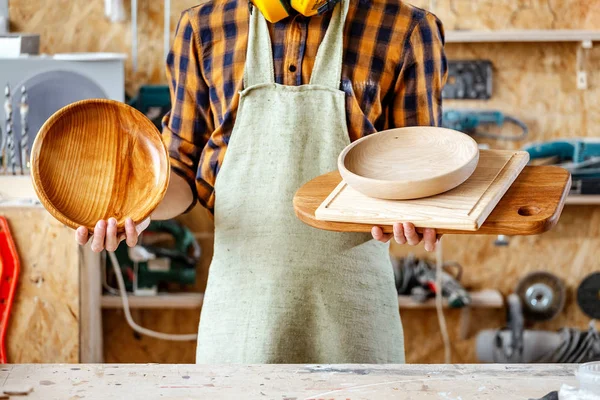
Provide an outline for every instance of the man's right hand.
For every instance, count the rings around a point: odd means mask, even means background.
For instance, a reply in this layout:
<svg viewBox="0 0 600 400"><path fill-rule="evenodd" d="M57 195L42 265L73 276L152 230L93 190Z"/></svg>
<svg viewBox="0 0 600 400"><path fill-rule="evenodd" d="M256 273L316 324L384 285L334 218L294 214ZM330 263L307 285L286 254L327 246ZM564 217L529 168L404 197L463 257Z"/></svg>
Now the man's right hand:
<svg viewBox="0 0 600 400"><path fill-rule="evenodd" d="M95 252L100 252L105 249L108 251L115 251L120 242L126 240L127 245L130 247L136 246L138 240L139 234L147 228L150 222L150 218L148 218L136 226L133 222L131 218L127 218L125 222L125 233L117 234L117 222L115 218L109 218L108 221L101 220L96 223L93 234L91 237L91 249ZM76 240L78 244L85 245L90 239L90 235L87 228L83 227L79 227L76 231Z"/></svg>

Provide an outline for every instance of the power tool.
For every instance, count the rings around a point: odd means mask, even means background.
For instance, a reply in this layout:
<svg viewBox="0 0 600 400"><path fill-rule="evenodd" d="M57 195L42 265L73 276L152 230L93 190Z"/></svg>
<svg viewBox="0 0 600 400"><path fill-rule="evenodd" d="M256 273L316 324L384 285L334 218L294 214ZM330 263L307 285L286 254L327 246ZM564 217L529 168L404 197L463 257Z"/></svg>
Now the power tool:
<svg viewBox="0 0 600 400"><path fill-rule="evenodd" d="M530 163L541 164L550 164L559 166L566 169L571 173L572 179L572 185L570 194L600 194L600 139L596 138L578 138L574 139L563 139L547 142L537 142L526 145L522 148L530 154Z"/></svg>
<svg viewBox="0 0 600 400"><path fill-rule="evenodd" d="M117 259L125 280L126 290L137 295L156 295L160 287L172 283L176 283L184 285L191 285L195 283L196 277L196 266L201 256L201 249L193 234L190 230L174 220L152 221L142 237L141 243L151 241L152 237L159 233L168 233L176 245L172 247L162 247L145 244L139 244L130 249L124 241L120 244L115 252Z"/></svg>
<svg viewBox="0 0 600 400"><path fill-rule="evenodd" d="M443 127L463 132L473 136L491 139L502 140L519 141L525 139L528 134L528 128L526 124L517 118L507 115L497 110L491 110L449 109L443 111L442 122ZM492 126L502 127L506 124L514 124L522 130L521 135L507 135L492 133L487 130L483 132L480 128L484 126L488 128Z"/></svg>
<svg viewBox="0 0 600 400"><path fill-rule="evenodd" d="M404 258L393 259L392 262L394 268L397 290L399 295L410 295L413 300L422 303L429 299L434 297L438 290L436 283L436 270L435 265L424 260L417 258L412 254ZM471 299L468 293L459 282L462 274L462 268L459 264L453 263L446 263L443 268L455 267L457 272L455 277L446 272L442 272L442 285L441 289L443 297L447 298L449 307L454 308L459 308L467 306L471 304Z"/></svg>

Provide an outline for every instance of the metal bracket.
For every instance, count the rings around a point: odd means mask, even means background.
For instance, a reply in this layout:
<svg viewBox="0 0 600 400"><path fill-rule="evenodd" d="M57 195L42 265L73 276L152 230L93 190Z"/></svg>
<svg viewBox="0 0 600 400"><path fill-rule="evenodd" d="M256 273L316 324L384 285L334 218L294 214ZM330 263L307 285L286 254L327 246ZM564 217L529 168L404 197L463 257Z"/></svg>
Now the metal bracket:
<svg viewBox="0 0 600 400"><path fill-rule="evenodd" d="M580 90L586 90L588 87L587 74L586 70L588 53L586 50L592 49L593 45L592 40L584 40L578 48L577 53L576 76L577 88Z"/></svg>

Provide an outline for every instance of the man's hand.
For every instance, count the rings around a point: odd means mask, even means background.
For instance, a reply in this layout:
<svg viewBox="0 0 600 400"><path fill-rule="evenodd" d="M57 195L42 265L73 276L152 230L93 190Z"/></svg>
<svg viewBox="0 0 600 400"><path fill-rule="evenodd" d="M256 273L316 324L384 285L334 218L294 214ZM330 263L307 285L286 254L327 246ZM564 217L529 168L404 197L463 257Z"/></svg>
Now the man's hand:
<svg viewBox="0 0 600 400"><path fill-rule="evenodd" d="M136 226L130 218L126 219L125 224L125 232L117 236L117 220L111 217L108 221L100 220L95 226L93 235L91 239L91 249L95 252L101 252L104 248L108 251L115 251L121 241L126 240L127 246L132 247L136 245L140 233L147 228L150 222L150 218L148 218ZM86 227L79 227L76 231L76 240L78 244L85 245L91 237Z"/></svg>
<svg viewBox="0 0 600 400"><path fill-rule="evenodd" d="M418 245L423 240L425 250L429 252L434 250L438 239L435 229L429 228L425 228L422 235L416 232L414 225L411 223L395 223L393 226L393 233L384 234L381 228L377 226L373 227L371 232L374 239L384 243L386 243L391 239L392 235L398 244L403 244L407 243L412 246Z"/></svg>

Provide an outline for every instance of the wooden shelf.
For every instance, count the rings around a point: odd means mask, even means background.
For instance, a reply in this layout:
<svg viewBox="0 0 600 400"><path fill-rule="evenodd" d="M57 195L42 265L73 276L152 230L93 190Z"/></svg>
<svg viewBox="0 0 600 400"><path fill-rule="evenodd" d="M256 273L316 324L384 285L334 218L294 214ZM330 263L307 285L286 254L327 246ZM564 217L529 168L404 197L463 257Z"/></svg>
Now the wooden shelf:
<svg viewBox="0 0 600 400"><path fill-rule="evenodd" d="M128 296L130 308L147 309L193 309L202 307L204 293L176 293L174 294L162 294L154 296ZM496 290L484 290L476 292L471 292L472 308L500 308L504 307L504 301L500 292ZM423 303L419 303L411 299L410 296L398 296L399 307L409 309L424 309L435 308L435 303L434 298ZM103 295L101 299L101 304L102 308L122 308L121 297L114 295ZM448 304L445 302L445 308Z"/></svg>
<svg viewBox="0 0 600 400"><path fill-rule="evenodd" d="M147 309L191 309L200 308L202 304L204 295L203 293L177 293L175 294L161 294L153 296L137 296L129 295L128 298L130 308ZM111 295L103 295L101 299L101 308L122 308L121 296Z"/></svg>
<svg viewBox="0 0 600 400"><path fill-rule="evenodd" d="M501 30L495 31L455 30L446 32L446 43L509 42L573 42L600 41L600 30Z"/></svg>
<svg viewBox="0 0 600 400"><path fill-rule="evenodd" d="M499 291L490 289L474 292L470 292L471 300L470 308L504 308L504 301L503 297ZM398 296L400 309L430 309L435 308L435 299L430 299L423 303L416 302L409 296L402 295ZM444 307L448 308L447 302L444 298Z"/></svg>
<svg viewBox="0 0 600 400"><path fill-rule="evenodd" d="M600 195L569 195L564 203L567 205L600 205Z"/></svg>

